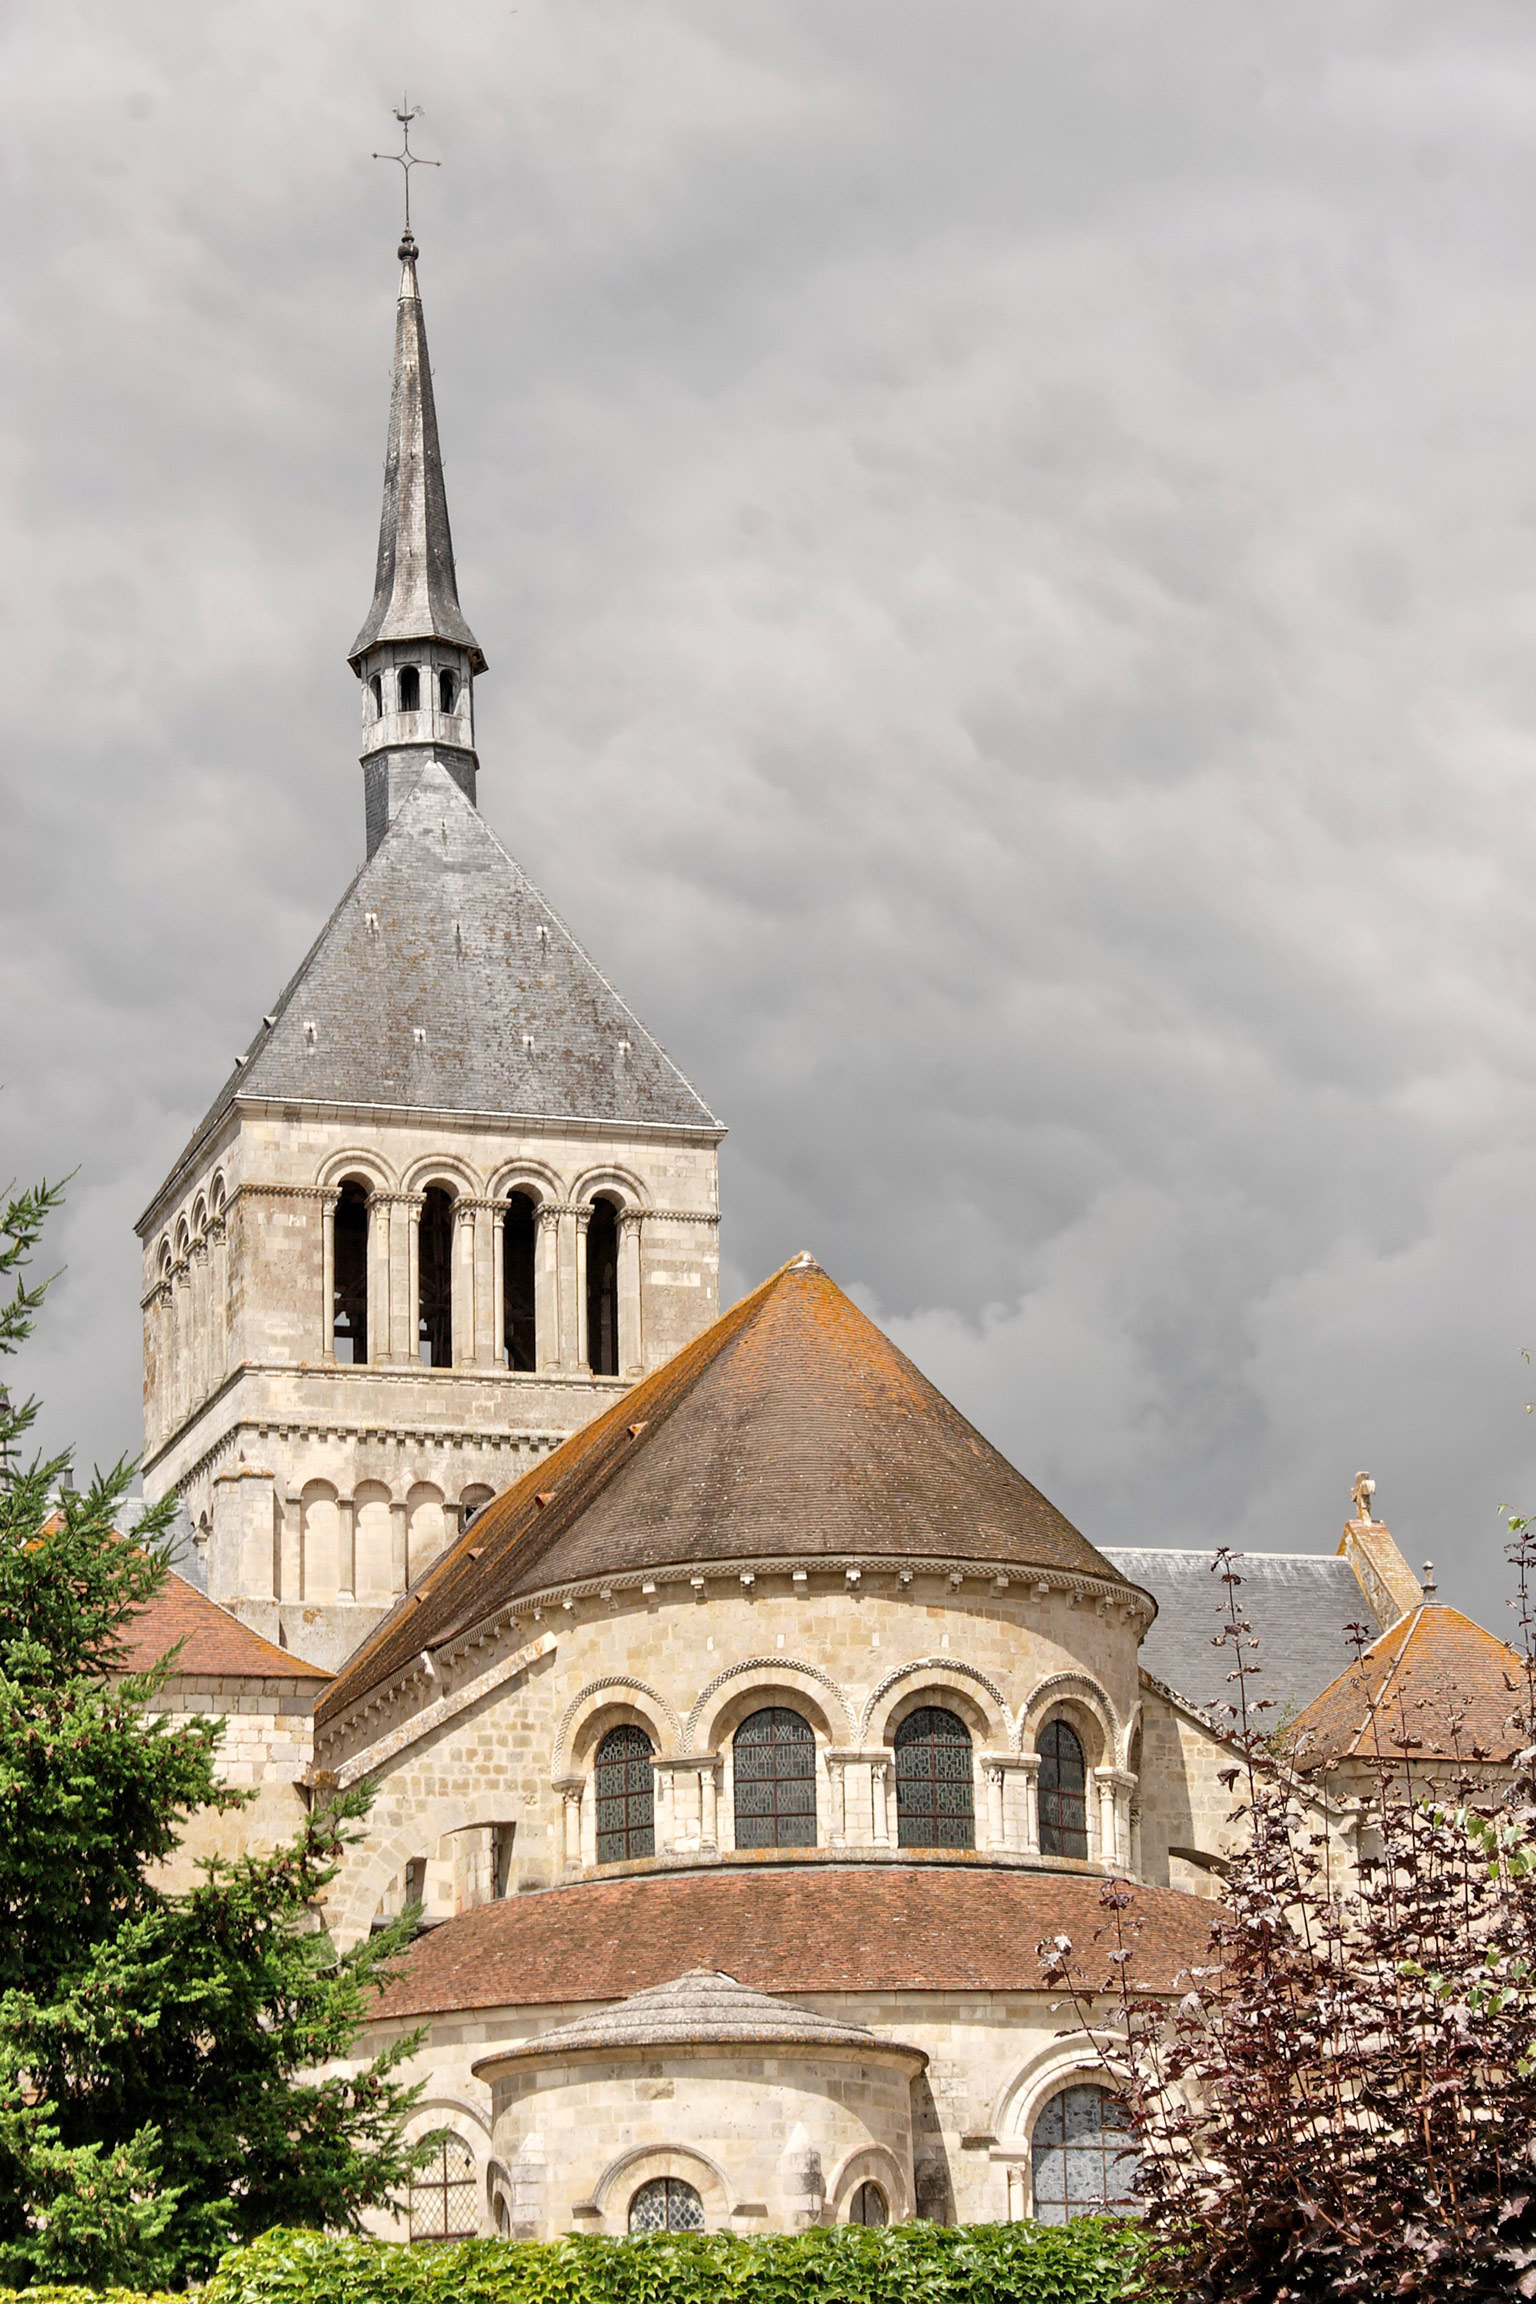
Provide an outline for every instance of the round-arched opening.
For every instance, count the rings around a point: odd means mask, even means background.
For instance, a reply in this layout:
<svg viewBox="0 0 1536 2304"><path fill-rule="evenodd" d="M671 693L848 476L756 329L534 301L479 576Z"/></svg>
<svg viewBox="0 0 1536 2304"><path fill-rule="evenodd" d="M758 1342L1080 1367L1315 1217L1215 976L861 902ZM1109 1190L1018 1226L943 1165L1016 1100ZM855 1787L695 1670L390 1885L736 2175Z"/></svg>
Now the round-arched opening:
<svg viewBox="0 0 1536 2304"><path fill-rule="evenodd" d="M1138 2207L1134 2183L1138 2158L1127 2108L1114 2093L1096 2082L1072 2083L1047 2100L1036 2119L1031 2145L1031 2169L1034 2218L1041 2223L1060 2225L1081 2216L1135 2214Z"/></svg>
<svg viewBox="0 0 1536 2304"><path fill-rule="evenodd" d="M889 2210L886 2196L880 2185L872 2181L865 2181L858 2186L850 2204L848 2221L852 2224L873 2228L883 2228L889 2223Z"/></svg>
<svg viewBox="0 0 1536 2304"><path fill-rule="evenodd" d="M536 1266L537 1215L533 1198L523 1191L509 1193L502 1225L503 1311L502 1364L509 1369L531 1373L537 1369Z"/></svg>
<svg viewBox="0 0 1536 2304"><path fill-rule="evenodd" d="M425 1192L419 1220L418 1301L418 1356L423 1366L436 1368L452 1366L452 1261L454 1214L454 1197L448 1189L434 1185Z"/></svg>
<svg viewBox="0 0 1536 2304"><path fill-rule="evenodd" d="M1041 1760L1038 1783L1041 1853L1083 1860L1088 1855L1086 1763L1082 1743L1069 1723L1058 1715L1046 1723L1037 1741Z"/></svg>
<svg viewBox="0 0 1536 2304"><path fill-rule="evenodd" d="M361 1365L368 1359L368 1253L369 1231L368 1186L354 1178L343 1182L333 1213L333 1270L332 1355L340 1365Z"/></svg>
<svg viewBox="0 0 1536 2304"><path fill-rule="evenodd" d="M975 1847L972 1743L966 1726L952 1711L936 1706L922 1706L907 1715L898 1727L894 1738L898 1819L898 1845L906 1847Z"/></svg>
<svg viewBox="0 0 1536 2304"><path fill-rule="evenodd" d="M409 2203L410 2238L412 2242L442 2242L475 2237L478 2222L474 2156L461 2138L449 2135L440 2140L427 2164L412 2176Z"/></svg>
<svg viewBox="0 0 1536 2304"><path fill-rule="evenodd" d="M420 674L417 667L409 665L401 668L398 677L399 709L401 713L417 713L420 708Z"/></svg>
<svg viewBox="0 0 1536 2304"><path fill-rule="evenodd" d="M698 2232L704 2229L703 2203L697 2189L680 2178L666 2176L653 2179L641 2186L631 2198L628 2214L628 2229L631 2236L659 2232Z"/></svg>
<svg viewBox="0 0 1536 2304"><path fill-rule="evenodd" d="M736 1848L814 1846L816 1842L815 1741L812 1729L799 1713L778 1705L754 1712L738 1728L732 1742Z"/></svg>
<svg viewBox="0 0 1536 2304"><path fill-rule="evenodd" d="M598 1745L594 1766L594 1790L596 1825L596 1860L599 1865L650 1857L654 1854L654 1802L653 1745L642 1728L624 1723L608 1731Z"/></svg>
<svg viewBox="0 0 1536 2304"><path fill-rule="evenodd" d="M616 1376L619 1372L618 1345L618 1235L617 1212L611 1200L600 1198L593 1200L586 1238L588 1364L593 1375Z"/></svg>

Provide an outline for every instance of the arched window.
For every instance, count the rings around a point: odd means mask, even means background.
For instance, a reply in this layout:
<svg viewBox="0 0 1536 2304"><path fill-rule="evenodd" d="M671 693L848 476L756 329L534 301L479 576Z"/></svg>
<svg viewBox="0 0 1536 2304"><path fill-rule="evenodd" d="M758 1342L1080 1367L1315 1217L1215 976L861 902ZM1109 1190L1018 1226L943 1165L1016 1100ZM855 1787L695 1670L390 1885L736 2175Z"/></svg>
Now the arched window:
<svg viewBox="0 0 1536 2304"><path fill-rule="evenodd" d="M618 1231L614 1203L602 1198L593 1201L586 1242L588 1361L592 1374L615 1377L618 1373L617 1291Z"/></svg>
<svg viewBox="0 0 1536 2304"><path fill-rule="evenodd" d="M301 1598L314 1602L335 1602L342 1584L341 1521L336 1489L327 1481L316 1480L307 1484L301 1498Z"/></svg>
<svg viewBox="0 0 1536 2304"><path fill-rule="evenodd" d="M972 1748L970 1734L954 1713L927 1705L909 1714L895 1731L895 1752L899 1845L907 1847L973 1847L975 1843Z"/></svg>
<svg viewBox="0 0 1536 2304"><path fill-rule="evenodd" d="M448 715L454 713L457 697L457 684L454 674L448 670L441 670L438 676L439 704L442 713Z"/></svg>
<svg viewBox="0 0 1536 2304"><path fill-rule="evenodd" d="M477 2207L474 2157L468 2146L458 2137L449 2135L441 2139L428 2163L412 2177L410 2192L410 2235L412 2242L440 2242L474 2237L477 2229Z"/></svg>
<svg viewBox="0 0 1536 2304"><path fill-rule="evenodd" d="M878 2184L872 2181L864 2181L857 2189L850 2204L849 2223L874 2228L885 2227L889 2220L888 2206L884 2192Z"/></svg>
<svg viewBox="0 0 1536 2304"><path fill-rule="evenodd" d="M772 1707L751 1715L737 1730L733 1742L735 1843L738 1848L812 1846L816 1843L815 1744L812 1729L798 1713L783 1707Z"/></svg>
<svg viewBox="0 0 1536 2304"><path fill-rule="evenodd" d="M698 2191L680 2178L662 2177L647 2182L632 2196L628 2216L628 2229L631 2235L659 2232L695 2232L704 2230L703 2204Z"/></svg>
<svg viewBox="0 0 1536 2304"><path fill-rule="evenodd" d="M598 1745L594 1773L596 1817L596 1860L600 1865L654 1855L654 1786L651 1739L636 1725L623 1725L610 1730Z"/></svg>
<svg viewBox="0 0 1536 2304"><path fill-rule="evenodd" d="M420 675L417 667L408 665L400 669L398 680L399 709L401 713L416 713L420 708Z"/></svg>
<svg viewBox="0 0 1536 2304"><path fill-rule="evenodd" d="M369 678L368 687L372 710L371 717L376 720L383 715L383 699L382 680L377 674Z"/></svg>
<svg viewBox="0 0 1536 2304"><path fill-rule="evenodd" d="M409 1490L406 1499L407 1529L407 1585L414 1586L445 1547L448 1531L441 1489L430 1483L417 1483Z"/></svg>
<svg viewBox="0 0 1536 2304"><path fill-rule="evenodd" d="M390 1597L394 1590L393 1553L393 1527L390 1490L380 1482L360 1481L354 1489L354 1592L358 1599L380 1600Z"/></svg>
<svg viewBox="0 0 1536 2304"><path fill-rule="evenodd" d="M1114 2094L1094 2082L1068 2086L1047 2101L1036 2120L1031 2151L1034 2218L1041 2223L1061 2225L1079 2216L1136 2213L1134 2179L1138 2160L1127 2110Z"/></svg>
<svg viewBox="0 0 1536 2304"><path fill-rule="evenodd" d="M1038 1785L1041 1852L1085 1860L1088 1853L1087 1826L1086 1769L1082 1744L1069 1724L1058 1716L1047 1723L1037 1743L1041 1758Z"/></svg>
<svg viewBox="0 0 1536 2304"><path fill-rule="evenodd" d="M502 1234L504 1330L502 1345L503 1366L530 1373L537 1368L535 1273L537 1220L533 1199L523 1192L514 1192L508 1196Z"/></svg>
<svg viewBox="0 0 1536 2304"><path fill-rule="evenodd" d="M368 1359L368 1249L369 1219L367 1186L355 1180L344 1182L334 1210L332 1349L338 1364L361 1365Z"/></svg>
<svg viewBox="0 0 1536 2304"><path fill-rule="evenodd" d="M433 1186L425 1192L419 1220L418 1309L418 1348L421 1364L430 1367L452 1366L452 1268L454 1209L453 1196L445 1189Z"/></svg>

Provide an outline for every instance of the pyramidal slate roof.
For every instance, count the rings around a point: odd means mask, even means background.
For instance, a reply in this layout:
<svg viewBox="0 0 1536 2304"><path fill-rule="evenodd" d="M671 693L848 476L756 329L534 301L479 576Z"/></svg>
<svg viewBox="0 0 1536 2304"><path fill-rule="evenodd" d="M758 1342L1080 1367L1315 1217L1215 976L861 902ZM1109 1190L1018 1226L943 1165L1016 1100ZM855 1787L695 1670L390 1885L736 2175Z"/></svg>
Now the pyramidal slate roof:
<svg viewBox="0 0 1536 2304"><path fill-rule="evenodd" d="M324 1698L318 1717L335 1719L430 1648L458 1637L519 1598L559 1588L716 1564L973 1562L987 1572L1063 1571L1094 1580L1087 1588L1130 1593L1128 1581L879 1331L808 1254L792 1260L485 1509L353 1656Z"/></svg>
<svg viewBox="0 0 1536 2304"><path fill-rule="evenodd" d="M892 2047L869 2030L772 1997L719 1970L699 1968L664 1983L640 1990L610 2009L563 2024L497 2056L493 2061L559 2056L577 2051L607 2052L686 2044L746 2044L851 2047L865 2052Z"/></svg>
<svg viewBox="0 0 1536 2304"><path fill-rule="evenodd" d="M439 762L426 761L421 775L190 1140L174 1175L238 1099L483 1113L534 1120L586 1119L637 1127L724 1132L701 1098L611 986L569 929Z"/></svg>

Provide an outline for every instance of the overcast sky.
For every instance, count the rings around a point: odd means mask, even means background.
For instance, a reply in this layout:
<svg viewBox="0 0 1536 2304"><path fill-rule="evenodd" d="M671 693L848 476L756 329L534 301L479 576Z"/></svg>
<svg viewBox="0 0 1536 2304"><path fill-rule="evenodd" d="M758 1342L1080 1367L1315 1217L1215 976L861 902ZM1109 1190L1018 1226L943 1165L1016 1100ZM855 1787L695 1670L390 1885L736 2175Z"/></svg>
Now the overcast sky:
<svg viewBox="0 0 1536 2304"><path fill-rule="evenodd" d="M399 173L374 163L403 84L423 104L416 218L464 606L492 666L478 693L483 808L721 1117L728 1295L807 1246L1093 1540L1332 1550L1361 1464L1411 1559L1437 1558L1443 1592L1501 1625L1501 1503L1536 1505L1526 1346L1536 1343L1536 9L1507 5L980 0L249 0L30 0L5 8L4 771L0 1138L5 1172L80 1170L53 1248L67 1268L20 1377L47 1398L44 1437L105 1459L139 1441L136 1215L354 869L363 839L356 686L343 655L370 597L396 279Z"/></svg>

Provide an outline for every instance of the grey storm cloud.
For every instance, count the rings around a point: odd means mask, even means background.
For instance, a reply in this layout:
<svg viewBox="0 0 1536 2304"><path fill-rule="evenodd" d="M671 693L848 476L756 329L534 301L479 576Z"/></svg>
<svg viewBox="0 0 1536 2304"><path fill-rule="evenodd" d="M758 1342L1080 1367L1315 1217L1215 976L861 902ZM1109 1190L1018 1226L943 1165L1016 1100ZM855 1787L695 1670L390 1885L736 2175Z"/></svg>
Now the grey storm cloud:
<svg viewBox="0 0 1536 2304"><path fill-rule="evenodd" d="M46 1399L42 1436L105 1459L138 1445L137 1212L353 869L363 838L355 686L342 658L369 596L391 340L398 178L375 162L403 84L425 105L415 212L465 609L492 662L478 704L485 812L721 1116L728 1290L807 1245L1096 1541L1331 1547L1359 1464L1412 1558L1437 1557L1444 1593L1500 1623L1500 1504L1533 1503L1524 1346L1536 1341L1532 880L1536 853L1536 19L1527 6L1307 3L1275 11L1130 0L486 0L22 5L5 15L8 354L3 373L5 728L0 1129L15 1171L79 1169L56 1248L66 1272L21 1376Z"/></svg>

